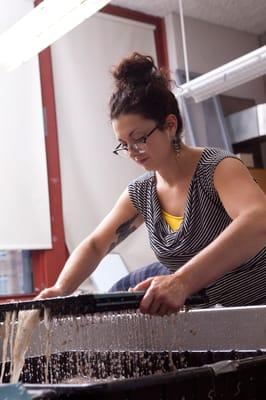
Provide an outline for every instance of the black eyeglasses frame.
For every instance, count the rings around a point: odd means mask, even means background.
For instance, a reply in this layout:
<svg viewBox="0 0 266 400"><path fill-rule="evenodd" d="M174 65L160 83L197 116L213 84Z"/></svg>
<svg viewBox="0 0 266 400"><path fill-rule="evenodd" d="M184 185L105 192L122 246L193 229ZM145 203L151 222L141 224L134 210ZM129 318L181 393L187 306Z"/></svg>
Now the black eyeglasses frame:
<svg viewBox="0 0 266 400"><path fill-rule="evenodd" d="M147 140L159 127L158 123L157 125L146 134L141 137L142 138L137 139L133 145L130 146L133 147L139 144L146 144ZM123 144L124 143L119 143L116 147L112 152L113 154L118 155L119 155L119 151L128 151L128 146ZM136 148L134 149L138 151L138 149Z"/></svg>

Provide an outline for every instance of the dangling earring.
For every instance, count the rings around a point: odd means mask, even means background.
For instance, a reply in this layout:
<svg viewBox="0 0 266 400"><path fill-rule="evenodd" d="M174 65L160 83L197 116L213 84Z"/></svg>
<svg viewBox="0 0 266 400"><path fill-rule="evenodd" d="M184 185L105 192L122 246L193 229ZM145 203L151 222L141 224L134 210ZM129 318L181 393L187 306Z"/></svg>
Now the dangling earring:
<svg viewBox="0 0 266 400"><path fill-rule="evenodd" d="M176 154L179 154L180 150L180 143L177 138L178 137L174 137L172 140L171 145L172 143L172 147Z"/></svg>

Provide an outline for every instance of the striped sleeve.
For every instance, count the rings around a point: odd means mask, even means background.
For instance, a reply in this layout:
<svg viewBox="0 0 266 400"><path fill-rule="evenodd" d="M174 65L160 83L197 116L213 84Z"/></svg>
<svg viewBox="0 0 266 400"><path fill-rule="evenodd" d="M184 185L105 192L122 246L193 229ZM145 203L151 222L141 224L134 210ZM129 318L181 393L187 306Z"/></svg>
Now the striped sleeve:
<svg viewBox="0 0 266 400"><path fill-rule="evenodd" d="M207 153L204 160L201 165L198 173L200 184L202 188L208 195L215 202L219 201L219 197L214 185L214 173L216 168L220 163L222 161L226 158L233 158L241 162L242 162L237 156L227 151L215 149L207 149Z"/></svg>
<svg viewBox="0 0 266 400"><path fill-rule="evenodd" d="M139 177L133 181L129 183L128 187L128 191L130 199L133 205L141 215L145 215L146 214L147 202L147 198L152 179L153 179L153 175L149 172Z"/></svg>

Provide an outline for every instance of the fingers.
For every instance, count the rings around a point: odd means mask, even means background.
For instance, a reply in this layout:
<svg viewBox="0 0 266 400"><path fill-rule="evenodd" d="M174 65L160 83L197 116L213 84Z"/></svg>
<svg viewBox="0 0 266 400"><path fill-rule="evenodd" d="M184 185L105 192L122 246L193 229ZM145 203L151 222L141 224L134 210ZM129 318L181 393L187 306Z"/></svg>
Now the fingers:
<svg viewBox="0 0 266 400"><path fill-rule="evenodd" d="M167 300L157 295L155 288L151 285L147 291L146 292L140 304L140 311L145 314L156 315L164 316L165 315L170 315L173 313L177 312L180 308L176 307Z"/></svg>
<svg viewBox="0 0 266 400"><path fill-rule="evenodd" d="M62 295L60 291L57 287L51 287L43 290L33 299L38 300L54 297L57 297Z"/></svg>
<svg viewBox="0 0 266 400"><path fill-rule="evenodd" d="M149 278L141 282L135 286L132 290L133 291L138 291L147 290L151 284L154 278L152 277L150 278Z"/></svg>
<svg viewBox="0 0 266 400"><path fill-rule="evenodd" d="M163 316L168 315L168 316L179 311L179 307L176 307L166 301L166 302L157 298L156 297L153 293L147 293L147 296L144 297L142 301L140 306L140 310L141 312L146 314Z"/></svg>
<svg viewBox="0 0 266 400"><path fill-rule="evenodd" d="M51 288L46 288L48 289L44 289L41 293L40 292L38 296L36 296L36 299L43 299L51 297L53 297L53 290L49 289Z"/></svg>
<svg viewBox="0 0 266 400"><path fill-rule="evenodd" d="M47 297L50 297L45 295L45 294L47 290L48 289L44 289L43 291L38 294L38 295L34 297L34 300L38 300L43 299Z"/></svg>
<svg viewBox="0 0 266 400"><path fill-rule="evenodd" d="M157 306L155 301L154 305L153 302L153 294L152 290L148 289L145 294L140 304L140 311L143 313L151 313L155 314L158 307ZM151 309L152 303L153 305L153 307L152 311Z"/></svg>
<svg viewBox="0 0 266 400"><path fill-rule="evenodd" d="M167 315L178 312L184 303L184 298L183 293L178 284L175 283L175 277L167 276L158 276L156 277L152 277L144 281L139 284L133 289L134 291L141 290L146 290L143 298L140 304L140 311L145 314L158 315L162 316Z"/></svg>
<svg viewBox="0 0 266 400"><path fill-rule="evenodd" d="M170 311L167 305L163 304L161 304L158 309L157 312L158 315L161 316L170 315L171 312Z"/></svg>

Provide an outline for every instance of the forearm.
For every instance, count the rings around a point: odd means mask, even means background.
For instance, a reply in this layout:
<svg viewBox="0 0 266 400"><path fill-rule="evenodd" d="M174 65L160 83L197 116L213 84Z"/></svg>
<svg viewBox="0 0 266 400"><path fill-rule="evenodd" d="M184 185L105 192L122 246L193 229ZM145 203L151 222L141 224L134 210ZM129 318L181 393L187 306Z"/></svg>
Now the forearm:
<svg viewBox="0 0 266 400"><path fill-rule="evenodd" d="M92 240L88 238L83 241L73 252L67 261L56 282L55 286L59 288L63 295L68 295L72 293L76 290L83 281L94 271L98 264L101 260L103 256L99 250L97 249Z"/></svg>
<svg viewBox="0 0 266 400"><path fill-rule="evenodd" d="M183 281L186 287L187 294L190 295L207 286L226 273L243 264L256 254L266 245L265 220L265 215L258 212L247 214L237 218L210 244L175 273L175 275Z"/></svg>

